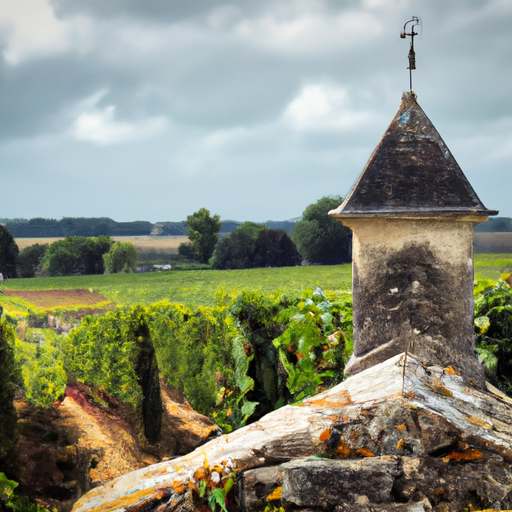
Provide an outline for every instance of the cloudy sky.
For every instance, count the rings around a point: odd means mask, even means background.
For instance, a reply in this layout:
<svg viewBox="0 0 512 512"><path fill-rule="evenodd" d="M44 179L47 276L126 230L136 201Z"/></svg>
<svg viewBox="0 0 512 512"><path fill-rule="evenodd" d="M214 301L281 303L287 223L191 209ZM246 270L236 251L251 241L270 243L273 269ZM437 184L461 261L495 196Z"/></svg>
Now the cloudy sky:
<svg viewBox="0 0 512 512"><path fill-rule="evenodd" d="M417 67L413 80L419 103L432 120L485 205L512 217L511 186L512 146L512 0L0 0L0 218L47 218L108 216L116 220L180 221L204 206L225 220L283 220L299 217L307 205L326 195L346 195L400 105L401 92L409 88L407 53L410 39L400 39L399 33L412 15L422 18L423 26L415 40Z"/></svg>

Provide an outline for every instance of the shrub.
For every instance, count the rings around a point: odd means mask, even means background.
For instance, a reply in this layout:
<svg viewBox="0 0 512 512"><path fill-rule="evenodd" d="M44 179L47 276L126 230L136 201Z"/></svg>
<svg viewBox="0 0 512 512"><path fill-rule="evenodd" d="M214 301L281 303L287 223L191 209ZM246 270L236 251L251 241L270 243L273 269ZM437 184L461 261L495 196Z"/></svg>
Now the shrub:
<svg viewBox="0 0 512 512"><path fill-rule="evenodd" d="M134 272L137 264L137 253L133 244L129 242L115 242L107 253L103 257L105 269L105 273Z"/></svg>

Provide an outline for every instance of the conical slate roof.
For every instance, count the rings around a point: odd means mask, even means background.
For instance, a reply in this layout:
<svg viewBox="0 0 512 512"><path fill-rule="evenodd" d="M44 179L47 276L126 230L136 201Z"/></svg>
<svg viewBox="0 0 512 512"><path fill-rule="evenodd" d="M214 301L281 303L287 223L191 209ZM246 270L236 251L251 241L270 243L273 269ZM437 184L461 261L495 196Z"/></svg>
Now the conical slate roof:
<svg viewBox="0 0 512 512"><path fill-rule="evenodd" d="M340 207L330 212L334 217L369 215L398 215L402 214L425 215L475 215L482 216L495 215L499 212L486 209L478 197L436 129L416 101L416 95L411 91L403 94L400 108L369 160L364 170Z"/></svg>

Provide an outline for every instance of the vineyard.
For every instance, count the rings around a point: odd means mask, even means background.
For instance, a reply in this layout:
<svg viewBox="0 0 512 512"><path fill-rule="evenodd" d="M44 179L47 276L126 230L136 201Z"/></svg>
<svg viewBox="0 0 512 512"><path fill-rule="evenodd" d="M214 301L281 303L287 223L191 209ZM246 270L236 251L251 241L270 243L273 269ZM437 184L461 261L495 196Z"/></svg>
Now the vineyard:
<svg viewBox="0 0 512 512"><path fill-rule="evenodd" d="M244 290L253 290L257 289L270 292L283 289L289 292L299 292L319 286L326 290L351 290L351 265L347 265L329 266L290 267L216 271L178 271L135 274L120 274L24 279L14 279L0 283L0 290L32 291L37 290L65 290L80 289L93 290L112 302L121 305L150 304L164 299L173 302L182 303L186 305L213 305L215 293L222 290L226 293L231 294Z"/></svg>
<svg viewBox="0 0 512 512"><path fill-rule="evenodd" d="M25 394L34 403L47 407L62 394L68 379L73 378L98 387L130 404L136 410L141 410L145 395L139 384L136 361L141 360L141 351L155 360L143 363L153 367L173 385L183 391L194 408L212 418L227 432L288 403L294 403L342 380L344 365L352 350L351 265L338 265L221 271L177 271L143 274L124 274L7 280L0 284L0 304L3 308L1 324L12 331ZM512 391L507 357L512 326L512 293L506 281L494 282L512 268L512 254L500 255L479 255L475 262L476 276L481 282L475 289L477 347L493 381L507 391ZM66 323L72 329L66 336L54 327ZM80 320L87 311L101 313Z"/></svg>

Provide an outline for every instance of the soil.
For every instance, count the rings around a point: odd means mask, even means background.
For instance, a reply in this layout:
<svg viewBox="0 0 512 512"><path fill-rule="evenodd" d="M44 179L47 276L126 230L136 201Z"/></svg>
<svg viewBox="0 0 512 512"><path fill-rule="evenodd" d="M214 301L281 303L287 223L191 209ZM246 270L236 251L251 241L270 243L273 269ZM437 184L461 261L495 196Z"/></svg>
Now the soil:
<svg viewBox="0 0 512 512"><path fill-rule="evenodd" d="M57 307L80 306L93 306L99 303L109 302L107 298L96 292L92 292L87 289L57 290L59 289L34 291L22 290L12 290L4 289L3 294L7 296L18 297L38 307L45 309Z"/></svg>

